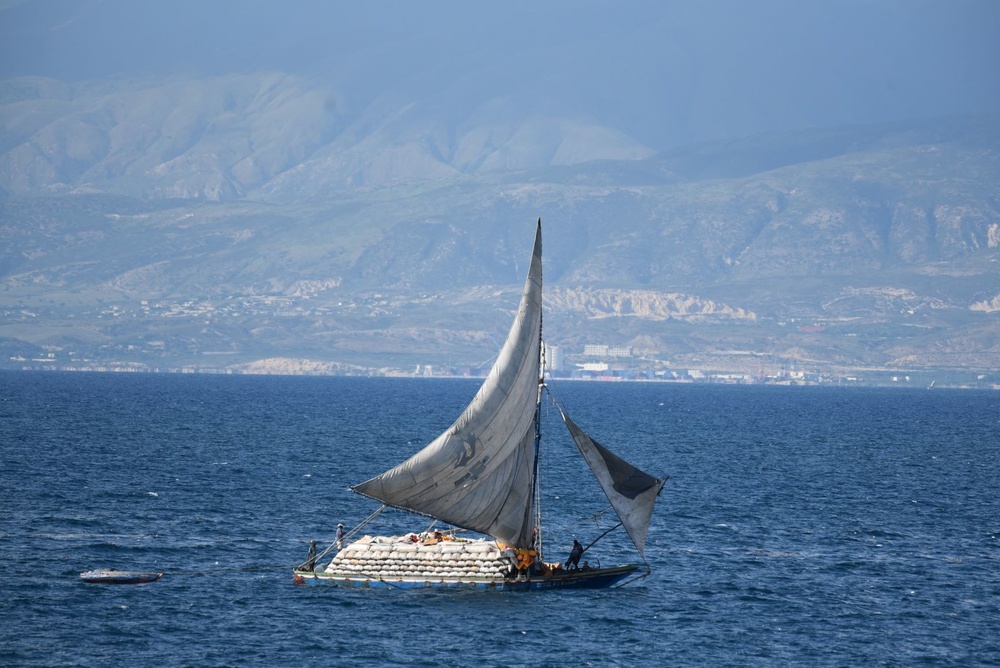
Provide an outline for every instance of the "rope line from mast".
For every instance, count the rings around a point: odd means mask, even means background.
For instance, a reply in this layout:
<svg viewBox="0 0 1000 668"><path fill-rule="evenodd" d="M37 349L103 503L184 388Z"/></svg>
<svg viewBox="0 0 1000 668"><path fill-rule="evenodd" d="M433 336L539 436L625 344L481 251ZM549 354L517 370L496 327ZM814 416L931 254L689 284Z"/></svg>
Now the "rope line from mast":
<svg viewBox="0 0 1000 668"><path fill-rule="evenodd" d="M345 544L360 530L380 515L388 506L384 504L344 535L343 540ZM313 564L329 554L333 550L337 548L337 541L333 541L330 545L317 555L309 557L297 566L295 570L308 570L306 567L312 562Z"/></svg>

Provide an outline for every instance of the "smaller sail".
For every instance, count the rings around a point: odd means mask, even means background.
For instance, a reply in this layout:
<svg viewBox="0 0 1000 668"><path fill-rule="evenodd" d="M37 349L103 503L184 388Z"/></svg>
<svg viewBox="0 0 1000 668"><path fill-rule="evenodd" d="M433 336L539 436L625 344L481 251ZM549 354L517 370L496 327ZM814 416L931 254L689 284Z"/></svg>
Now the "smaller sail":
<svg viewBox="0 0 1000 668"><path fill-rule="evenodd" d="M644 553L646 535L656 498L665 480L658 479L642 471L616 455L586 434L559 408L562 417L573 439L640 554Z"/></svg>

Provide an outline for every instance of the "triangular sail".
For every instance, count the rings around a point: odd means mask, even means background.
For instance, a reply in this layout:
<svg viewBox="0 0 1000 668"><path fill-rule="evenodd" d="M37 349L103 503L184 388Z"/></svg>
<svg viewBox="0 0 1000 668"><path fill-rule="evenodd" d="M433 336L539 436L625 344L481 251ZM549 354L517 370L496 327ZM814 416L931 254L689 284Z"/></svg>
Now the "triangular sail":
<svg viewBox="0 0 1000 668"><path fill-rule="evenodd" d="M470 404L452 426L407 461L351 489L387 504L430 516L453 525L487 534L509 545L520 548L531 548L535 526L533 507L536 421L538 403L542 306L541 226L539 220L527 278L515 320L497 359L486 380Z"/></svg>
<svg viewBox="0 0 1000 668"><path fill-rule="evenodd" d="M640 554L644 553L646 535L656 498L664 482L640 470L610 451L581 430L560 407L560 413L573 439Z"/></svg>

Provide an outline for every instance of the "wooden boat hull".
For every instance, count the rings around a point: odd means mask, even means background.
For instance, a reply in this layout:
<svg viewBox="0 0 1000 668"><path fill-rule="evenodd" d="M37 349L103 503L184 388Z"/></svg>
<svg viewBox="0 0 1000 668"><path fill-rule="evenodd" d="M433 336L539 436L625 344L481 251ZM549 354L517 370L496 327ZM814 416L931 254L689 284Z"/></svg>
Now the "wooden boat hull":
<svg viewBox="0 0 1000 668"><path fill-rule="evenodd" d="M341 574L295 570L293 576L297 584L316 586L323 585L354 588L396 588L401 589L424 588L439 588L507 591L527 591L551 589L589 589L608 588L635 574L640 568L635 565L624 565L614 567L584 570L565 571L545 576L538 575L525 579L465 578L443 578L439 579L411 578L373 579Z"/></svg>

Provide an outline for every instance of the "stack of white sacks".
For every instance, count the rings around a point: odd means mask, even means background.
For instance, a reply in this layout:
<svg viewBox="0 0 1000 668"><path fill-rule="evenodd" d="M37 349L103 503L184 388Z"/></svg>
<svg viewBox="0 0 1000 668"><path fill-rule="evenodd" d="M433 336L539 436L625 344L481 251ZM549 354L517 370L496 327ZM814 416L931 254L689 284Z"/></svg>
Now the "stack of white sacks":
<svg viewBox="0 0 1000 668"><path fill-rule="evenodd" d="M395 537L366 537L343 548L325 569L325 573L356 579L459 581L502 581L510 571L512 564L510 557L503 554L494 542L485 540L444 540L430 544L414 541L412 535Z"/></svg>

